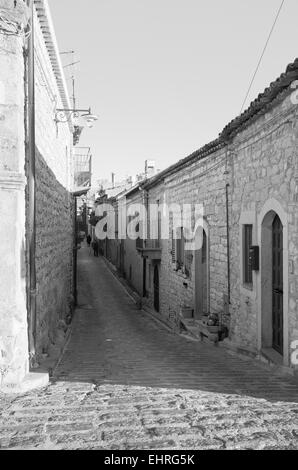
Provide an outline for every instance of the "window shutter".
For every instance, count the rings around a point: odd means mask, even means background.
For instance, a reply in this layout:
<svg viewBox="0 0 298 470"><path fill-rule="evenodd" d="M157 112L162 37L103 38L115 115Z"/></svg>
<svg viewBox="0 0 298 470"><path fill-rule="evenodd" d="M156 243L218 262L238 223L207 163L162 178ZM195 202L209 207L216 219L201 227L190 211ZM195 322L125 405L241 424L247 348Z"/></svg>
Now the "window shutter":
<svg viewBox="0 0 298 470"><path fill-rule="evenodd" d="M250 254L250 248L252 245L252 225L244 225L244 239L243 243L244 273L244 283L251 284L253 280L252 275L252 270L249 258Z"/></svg>
<svg viewBox="0 0 298 470"><path fill-rule="evenodd" d="M181 241L180 239L181 247L181 264L184 265L185 263L185 243L184 230L182 226L181 228Z"/></svg>
<svg viewBox="0 0 298 470"><path fill-rule="evenodd" d="M193 255L191 251L186 251L185 254L185 273L190 279L191 275L191 270L193 259Z"/></svg>
<svg viewBox="0 0 298 470"><path fill-rule="evenodd" d="M172 231L172 252L171 250L172 258L172 263L175 263L176 261L176 240L174 236L174 231Z"/></svg>

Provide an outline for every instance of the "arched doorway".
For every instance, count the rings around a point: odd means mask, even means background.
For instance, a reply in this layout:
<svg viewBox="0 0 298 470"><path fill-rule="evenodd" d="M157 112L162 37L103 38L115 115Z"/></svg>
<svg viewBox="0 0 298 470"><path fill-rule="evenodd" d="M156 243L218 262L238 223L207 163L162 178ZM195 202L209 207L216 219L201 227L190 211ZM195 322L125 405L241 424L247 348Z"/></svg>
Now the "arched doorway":
<svg viewBox="0 0 298 470"><path fill-rule="evenodd" d="M202 318L202 316L209 313L209 246L208 237L205 228L200 227L197 231L196 236L196 245L197 249L195 251L195 318L198 319Z"/></svg>
<svg viewBox="0 0 298 470"><path fill-rule="evenodd" d="M283 354L283 226L277 214L273 220L272 229L272 347L281 354Z"/></svg>
<svg viewBox="0 0 298 470"><path fill-rule="evenodd" d="M284 263L284 244L283 225L279 216L275 211L270 211L265 216L262 223L262 263L261 267L262 271L261 276L262 302L261 308L262 340L262 348L266 349L270 348L276 351L282 356L284 352L284 281L283 277Z"/></svg>
<svg viewBox="0 0 298 470"><path fill-rule="evenodd" d="M157 312L159 312L160 307L159 302L159 272L158 267L159 266L155 265L154 270L154 307Z"/></svg>

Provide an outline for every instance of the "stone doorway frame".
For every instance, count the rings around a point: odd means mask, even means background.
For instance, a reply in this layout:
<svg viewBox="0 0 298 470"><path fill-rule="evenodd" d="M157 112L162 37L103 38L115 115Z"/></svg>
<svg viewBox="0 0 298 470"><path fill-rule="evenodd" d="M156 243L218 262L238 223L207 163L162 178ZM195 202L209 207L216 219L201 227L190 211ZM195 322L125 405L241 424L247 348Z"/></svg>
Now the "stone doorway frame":
<svg viewBox="0 0 298 470"><path fill-rule="evenodd" d="M159 267L157 263L154 263L153 268L153 296L154 308L155 312L160 313L160 271Z"/></svg>
<svg viewBox="0 0 298 470"><path fill-rule="evenodd" d="M201 224L197 229L195 234L195 238L199 235L199 230L203 230L206 235L206 263L207 281L206 285L207 291L207 296L206 300L207 304L207 312L210 312L210 230L208 222L204 219ZM194 304L195 308L194 313L195 318L198 319L198 311L199 303L198 299L197 282L200 278L199 269L197 258L198 256L198 252L202 250L202 247L201 250L194 250L193 254L194 266L194 274L195 272L194 281ZM197 242L194 243L197 245Z"/></svg>
<svg viewBox="0 0 298 470"><path fill-rule="evenodd" d="M272 223L276 214L280 218L283 228L283 322L283 356L280 358L284 366L289 366L289 335L288 322L289 300L288 264L289 260L288 251L288 216L285 210L277 200L272 198L266 201L261 210L258 217L258 238L260 246L260 273L258 283L258 348L260 352L264 349L271 350L269 334L271 336L271 331L264 338L264 327L270 327L270 319L272 316L272 304L271 300L272 292L272 240L270 240L272 232Z"/></svg>

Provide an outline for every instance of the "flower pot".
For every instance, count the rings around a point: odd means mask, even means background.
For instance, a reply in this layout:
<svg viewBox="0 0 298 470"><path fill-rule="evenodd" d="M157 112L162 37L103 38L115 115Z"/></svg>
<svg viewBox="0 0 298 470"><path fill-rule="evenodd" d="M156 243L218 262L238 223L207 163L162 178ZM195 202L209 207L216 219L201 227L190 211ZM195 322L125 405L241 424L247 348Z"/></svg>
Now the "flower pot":
<svg viewBox="0 0 298 470"><path fill-rule="evenodd" d="M184 319L185 318L193 318L193 311L191 307L182 307L181 309L181 313Z"/></svg>
<svg viewBox="0 0 298 470"><path fill-rule="evenodd" d="M219 326L207 326L208 331L211 333L215 334L219 332Z"/></svg>

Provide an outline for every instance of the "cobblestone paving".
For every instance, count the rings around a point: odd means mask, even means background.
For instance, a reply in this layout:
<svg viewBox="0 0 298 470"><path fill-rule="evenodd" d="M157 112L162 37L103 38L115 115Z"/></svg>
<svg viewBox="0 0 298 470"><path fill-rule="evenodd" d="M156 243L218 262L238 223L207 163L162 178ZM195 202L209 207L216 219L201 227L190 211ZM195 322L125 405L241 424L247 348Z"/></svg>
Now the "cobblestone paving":
<svg viewBox="0 0 298 470"><path fill-rule="evenodd" d="M243 360L213 346L185 339L166 330L137 308L100 258L89 257L87 248L82 248L79 258L80 301L81 306L76 315L70 340L50 386L23 396L13 397L0 396L0 448L55 449L298 449L298 383L293 379L279 376L265 366L248 359Z"/></svg>

